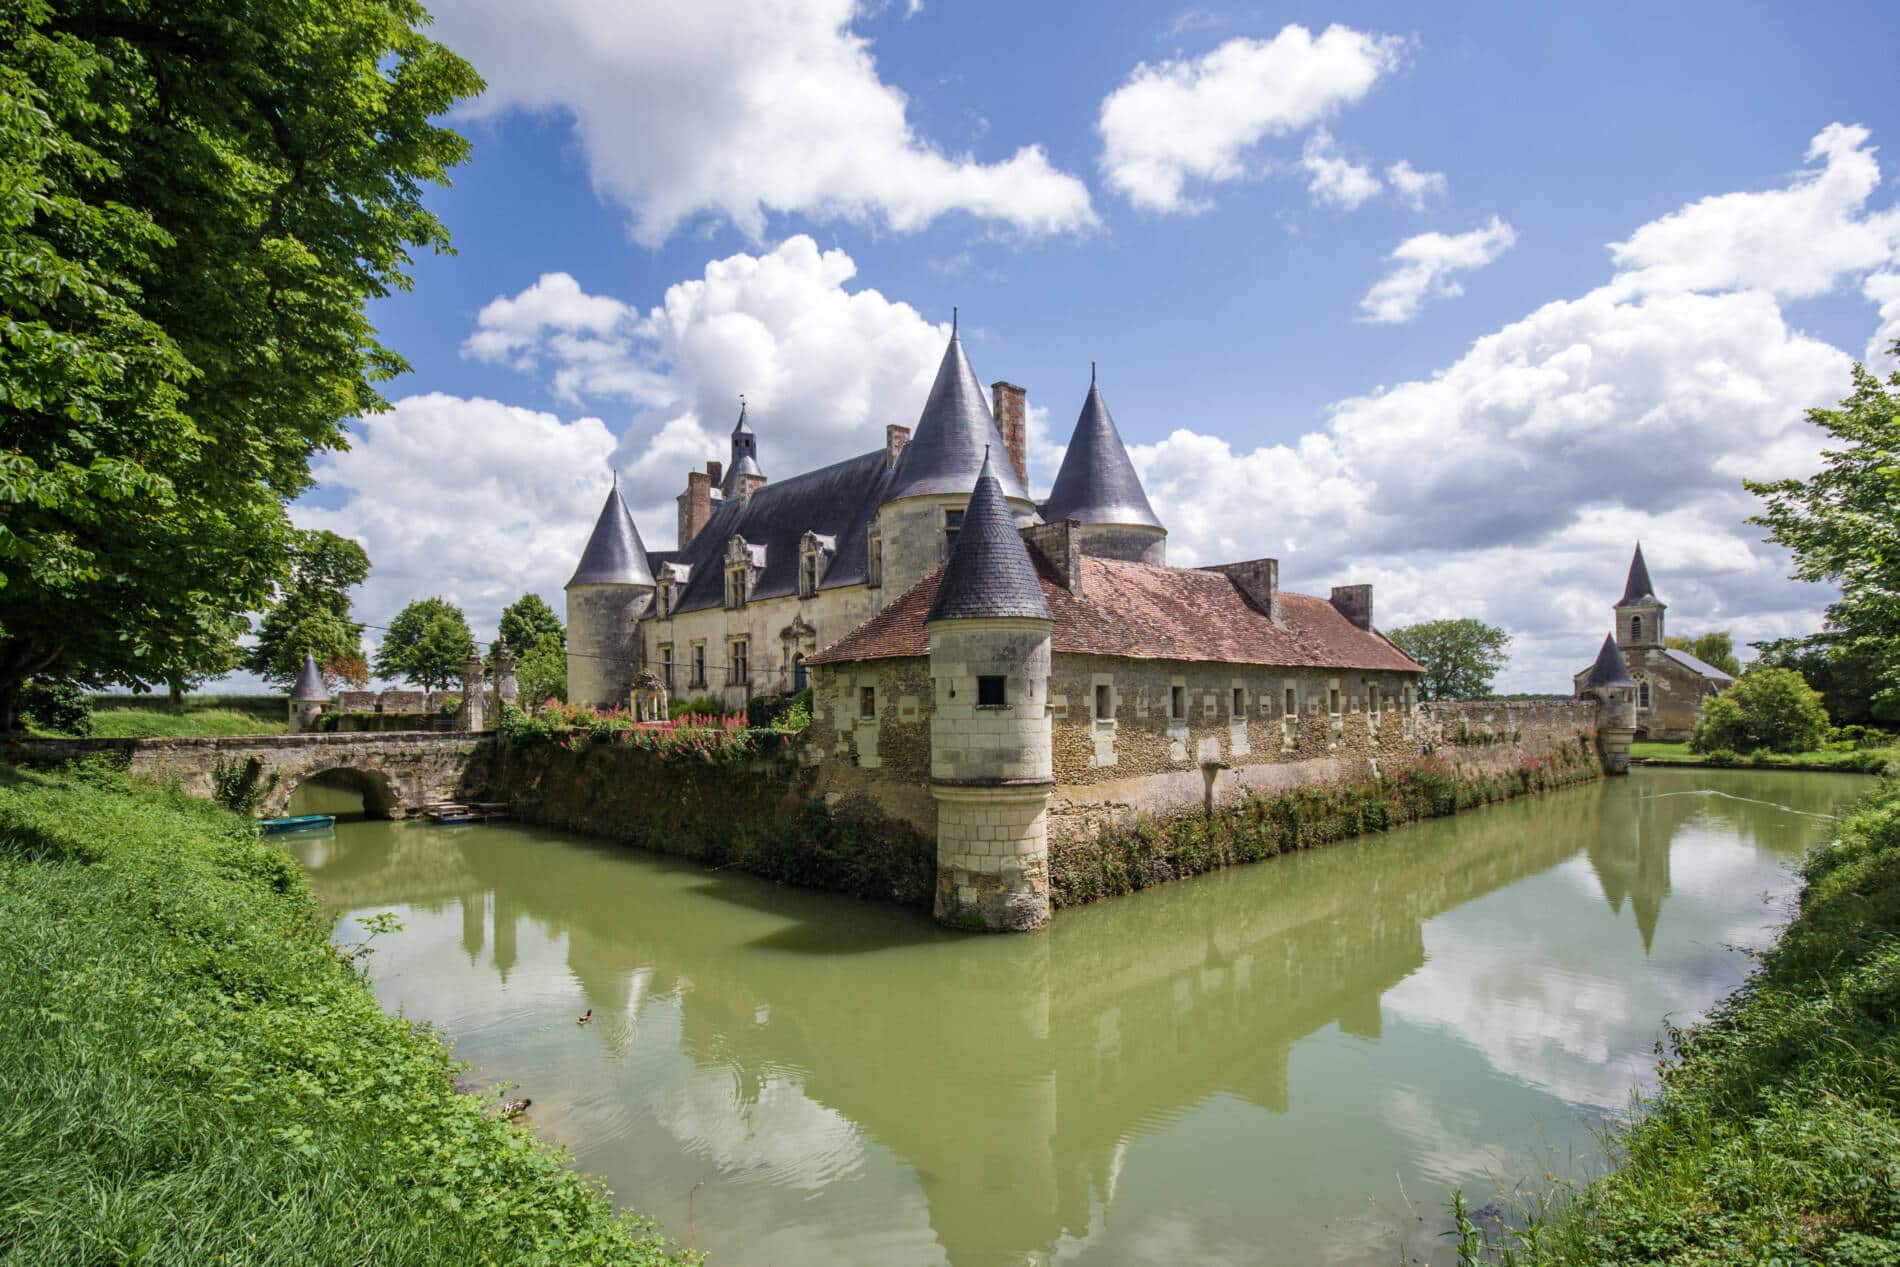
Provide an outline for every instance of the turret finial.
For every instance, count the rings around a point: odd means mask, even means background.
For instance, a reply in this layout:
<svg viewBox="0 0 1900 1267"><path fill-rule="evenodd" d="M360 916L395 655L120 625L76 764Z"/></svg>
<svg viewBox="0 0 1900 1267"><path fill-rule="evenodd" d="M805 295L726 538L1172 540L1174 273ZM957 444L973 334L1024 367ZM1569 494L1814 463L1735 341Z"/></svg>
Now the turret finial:
<svg viewBox="0 0 1900 1267"><path fill-rule="evenodd" d="M1091 359L1091 387L1096 386L1097 370L1096 362Z"/></svg>
<svg viewBox="0 0 1900 1267"><path fill-rule="evenodd" d="M958 308L953 305L953 337L956 337L958 332Z"/></svg>

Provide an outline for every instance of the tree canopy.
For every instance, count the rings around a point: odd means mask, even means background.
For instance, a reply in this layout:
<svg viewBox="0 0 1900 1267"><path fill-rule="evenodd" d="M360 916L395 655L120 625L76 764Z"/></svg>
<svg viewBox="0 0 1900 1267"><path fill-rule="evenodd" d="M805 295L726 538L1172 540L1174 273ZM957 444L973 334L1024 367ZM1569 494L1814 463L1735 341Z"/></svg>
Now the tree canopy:
<svg viewBox="0 0 1900 1267"><path fill-rule="evenodd" d="M378 678L405 680L428 689L441 689L459 681L469 652L474 646L473 636L460 608L439 597L411 601L392 621L373 662Z"/></svg>
<svg viewBox="0 0 1900 1267"><path fill-rule="evenodd" d="M371 565L366 553L358 543L327 530L295 533L289 551L290 576L259 623L256 642L245 657L245 667L277 686L287 687L295 681L307 652L332 669L332 675L347 680L354 679L352 660L360 663L362 624L352 620L350 591L367 578Z"/></svg>
<svg viewBox="0 0 1900 1267"><path fill-rule="evenodd" d="M551 700L567 702L567 664L565 648L551 638L545 638L523 655L517 670L517 681L521 699L532 712Z"/></svg>
<svg viewBox="0 0 1900 1267"><path fill-rule="evenodd" d="M1731 632L1719 629L1692 637L1671 635L1664 640L1667 647L1683 651L1732 676L1739 677L1743 669L1735 653Z"/></svg>
<svg viewBox="0 0 1900 1267"><path fill-rule="evenodd" d="M1782 754L1816 750L1827 737L1829 722L1820 696L1796 671L1780 668L1756 668L1719 694L1706 698L1691 738L1691 750L1698 752L1724 750L1746 753L1764 749Z"/></svg>
<svg viewBox="0 0 1900 1267"><path fill-rule="evenodd" d="M1828 627L1817 641L1830 655L1851 657L1874 675L1874 707L1892 714L1900 705L1900 370L1884 381L1856 363L1850 393L1835 409L1811 409L1807 418L1834 442L1824 449L1821 471L1806 480L1745 481L1747 488L1763 498L1767 508L1752 521L1769 529L1770 538L1793 551L1796 579L1838 583L1842 596L1827 609ZM1900 339L1892 349L1900 356Z"/></svg>
<svg viewBox="0 0 1900 1267"><path fill-rule="evenodd" d="M422 198L467 152L464 140L430 120L481 87L471 67L418 31L427 14L412 0L117 0L16 0L0 7L0 424L0 730L17 726L18 689L33 674L140 687L224 666L247 612L262 607L285 572L293 536L284 505L309 485L312 454L344 445L347 418L386 407L373 385L405 368L365 319L364 303L407 286L411 248L448 249L447 233Z"/></svg>
<svg viewBox="0 0 1900 1267"><path fill-rule="evenodd" d="M1511 637L1502 629L1471 618L1427 621L1387 632L1387 638L1426 669L1420 684L1420 697L1427 700L1485 698L1492 694L1492 683L1508 661L1506 653Z"/></svg>
<svg viewBox="0 0 1900 1267"><path fill-rule="evenodd" d="M538 594L528 593L503 609L498 622L498 633L516 654L524 657L545 639L551 639L563 650L566 643L565 630L558 616Z"/></svg>

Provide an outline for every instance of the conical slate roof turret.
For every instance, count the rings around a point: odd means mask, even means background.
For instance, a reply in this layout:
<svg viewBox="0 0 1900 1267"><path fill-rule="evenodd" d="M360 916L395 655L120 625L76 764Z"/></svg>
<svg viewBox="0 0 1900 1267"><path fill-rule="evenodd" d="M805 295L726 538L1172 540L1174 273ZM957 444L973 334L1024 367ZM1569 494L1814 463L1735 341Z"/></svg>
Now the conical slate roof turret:
<svg viewBox="0 0 1900 1267"><path fill-rule="evenodd" d="M1072 519L1088 524L1122 524L1163 528L1150 504L1092 374L1091 385L1049 497L1040 510L1045 522Z"/></svg>
<svg viewBox="0 0 1900 1267"><path fill-rule="evenodd" d="M1662 605L1656 596L1639 541L1636 547L1629 571L1623 596L1615 606L1619 607Z"/></svg>
<svg viewBox="0 0 1900 1267"><path fill-rule="evenodd" d="M303 666L295 683L290 697L293 702L321 702L329 700L329 693L313 655L307 651Z"/></svg>
<svg viewBox="0 0 1900 1267"><path fill-rule="evenodd" d="M994 423L986 396L964 352L960 339L954 331L919 419L899 459L886 502L923 494L964 493L971 488L990 448L1003 452L1004 442ZM1029 495L1007 462L996 475L1004 495L1026 501Z"/></svg>
<svg viewBox="0 0 1900 1267"><path fill-rule="evenodd" d="M1635 687L1627 666L1613 633L1606 636L1598 656L1585 681L1585 688Z"/></svg>
<svg viewBox="0 0 1900 1267"><path fill-rule="evenodd" d="M567 583L568 587L581 584L617 584L652 587L655 583L645 549L633 520L618 491L616 482L608 495L574 574Z"/></svg>
<svg viewBox="0 0 1900 1267"><path fill-rule="evenodd" d="M756 476L763 479L764 474L756 459L756 436L747 421L747 406L741 396L741 410L730 437L729 463L721 486L722 493L729 497L735 494L742 476Z"/></svg>
<svg viewBox="0 0 1900 1267"><path fill-rule="evenodd" d="M926 621L1006 616L1051 619L1027 548L1020 535L991 460L986 451L949 560Z"/></svg>

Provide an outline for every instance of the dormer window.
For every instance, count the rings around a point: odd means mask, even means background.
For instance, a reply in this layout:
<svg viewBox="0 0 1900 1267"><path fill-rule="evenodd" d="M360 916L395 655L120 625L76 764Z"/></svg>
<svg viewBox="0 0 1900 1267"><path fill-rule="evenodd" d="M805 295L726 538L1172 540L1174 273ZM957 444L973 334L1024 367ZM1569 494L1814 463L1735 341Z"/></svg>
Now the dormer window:
<svg viewBox="0 0 1900 1267"><path fill-rule="evenodd" d="M656 615L661 618L665 618L670 615L672 608L672 588L670 580L664 574L657 579L655 603L656 607Z"/></svg>
<svg viewBox="0 0 1900 1267"><path fill-rule="evenodd" d="M802 599L815 596L829 562L835 551L835 538L807 531L801 541L799 581L799 594Z"/></svg>
<svg viewBox="0 0 1900 1267"><path fill-rule="evenodd" d="M748 544L742 536L736 534L730 539L725 556L725 607L732 609L745 607L757 577L765 563L765 546Z"/></svg>
<svg viewBox="0 0 1900 1267"><path fill-rule="evenodd" d="M945 553L946 559L954 551L956 540L964 518L964 510L945 510L944 525Z"/></svg>

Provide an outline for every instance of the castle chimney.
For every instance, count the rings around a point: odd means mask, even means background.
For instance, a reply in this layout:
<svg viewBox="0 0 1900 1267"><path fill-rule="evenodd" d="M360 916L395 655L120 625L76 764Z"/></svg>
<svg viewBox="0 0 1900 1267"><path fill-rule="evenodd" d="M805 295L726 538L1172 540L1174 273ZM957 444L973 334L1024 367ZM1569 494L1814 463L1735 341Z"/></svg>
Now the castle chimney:
<svg viewBox="0 0 1900 1267"><path fill-rule="evenodd" d="M1026 395L1025 388L1003 381L992 384L994 419L1005 444L1010 462L1022 487L1027 488L1026 451Z"/></svg>
<svg viewBox="0 0 1900 1267"><path fill-rule="evenodd" d="M722 485L722 478L724 469L723 464L720 460L708 460L705 472L709 475L711 486L718 487Z"/></svg>
<svg viewBox="0 0 1900 1267"><path fill-rule="evenodd" d="M893 468L910 438L910 428L900 424L888 424L885 429L886 433L886 469Z"/></svg>
<svg viewBox="0 0 1900 1267"><path fill-rule="evenodd" d="M1265 558L1229 564L1210 565L1197 569L1220 573L1228 577L1252 607L1266 615L1276 624L1283 623L1278 583L1278 559Z"/></svg>
<svg viewBox="0 0 1900 1267"><path fill-rule="evenodd" d="M683 549L709 522L711 513L710 496L719 462L708 462L708 472L688 472L686 490L678 496L678 530L677 547Z"/></svg>
<svg viewBox="0 0 1900 1267"><path fill-rule="evenodd" d="M1330 600L1332 605L1358 628L1370 631L1373 627L1373 587L1369 584L1332 587Z"/></svg>

